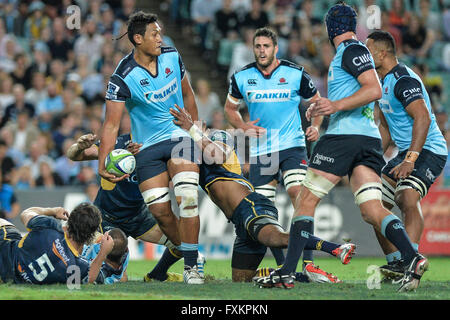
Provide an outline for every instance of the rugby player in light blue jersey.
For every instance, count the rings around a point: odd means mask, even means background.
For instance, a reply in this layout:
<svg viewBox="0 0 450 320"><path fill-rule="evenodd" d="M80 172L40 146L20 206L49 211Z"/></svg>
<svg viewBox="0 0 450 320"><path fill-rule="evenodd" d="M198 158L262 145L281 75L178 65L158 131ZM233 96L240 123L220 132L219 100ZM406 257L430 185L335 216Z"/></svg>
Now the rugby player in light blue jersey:
<svg viewBox="0 0 450 320"><path fill-rule="evenodd" d="M85 283L102 283L101 271L103 263L115 244L108 234L103 235L100 241L100 247L97 256L90 263L81 256L83 246L91 242L95 235L101 221L101 216L97 207L88 203L82 203L75 207L70 214L62 207L45 208L39 207L32 207L23 211L20 216L23 223L30 231L22 237L17 228L11 223L4 219L0 219L0 282L6 282L38 284L50 284L57 283L78 285ZM59 220L67 220L67 225L63 227Z"/></svg>
<svg viewBox="0 0 450 320"><path fill-rule="evenodd" d="M416 289L421 276L427 268L428 260L416 252L406 233L402 222L382 205L381 171L384 164L380 134L374 120L373 112L374 102L381 97L381 88L371 54L364 44L358 41L355 35L357 15L353 8L341 2L329 9L325 19L329 38L336 49L336 54L329 67L328 80L328 98L319 98L315 104L309 107L306 114L308 118L312 116L330 116L329 128L319 140L311 156L305 179L302 184L291 225L289 244L285 264L267 277L258 280L261 286L292 288L294 284L294 273L305 245L312 232L312 225L315 209L323 197L347 174L350 178L350 185L364 220L373 226L398 248L404 258L409 271L402 280L399 291Z"/></svg>
<svg viewBox="0 0 450 320"><path fill-rule="evenodd" d="M420 202L426 195L430 187L443 170L447 159L448 153L446 142L436 122L429 96L421 79L409 67L397 61L395 42L391 34L378 30L368 35L367 46L373 56L375 65L382 84L382 98L378 101L379 108L380 130L383 140L383 146L384 152L393 141L399 149L398 155L391 160L383 169L382 175L383 189L383 200L386 208L391 209L397 204L403 214L405 227L407 232L417 251L424 226L423 218L421 213ZM375 229L378 238L387 260L388 264L380 267L380 271L388 278L402 277L404 273L401 254L394 245L388 241Z"/></svg>
<svg viewBox="0 0 450 320"><path fill-rule="evenodd" d="M161 28L158 23L157 16L139 11L130 16L127 30L128 38L134 47L133 51L121 60L110 79L106 94L106 114L103 126L99 154L99 175L111 182L116 182L128 178L127 174L119 178L106 171L104 161L109 152L113 150L124 108L128 111L131 121L131 133L135 142L143 145L136 157L136 171L140 189L145 202L157 221L162 230L173 243L181 242L180 249L183 253L185 268L184 274L186 284L203 284L204 282L197 269L198 245L198 238L200 223L198 215L198 182L199 176L198 159L200 154L188 134L172 123L173 118L168 111L175 104L187 108L197 121L197 109L193 92L180 56L175 48L162 46ZM180 210L179 223L171 209L169 193L169 179L173 182L175 193Z"/></svg>
<svg viewBox="0 0 450 320"><path fill-rule="evenodd" d="M229 93L224 108L229 121L234 127L244 130L246 134L253 136L250 140L250 167L249 180L255 187L255 191L264 195L274 202L276 194L276 189L280 176L293 205L300 189L301 183L305 177L308 160L305 138L312 142L317 140L319 136L319 130L323 117L315 117L305 133L302 129L300 106L310 104L317 100L320 96L311 78L304 68L286 60L280 60L275 57L278 51L278 35L269 28L259 28L253 36L253 52L256 60L234 73L230 79ZM303 253L304 268L311 281L328 282L334 282L334 278L313 264L312 251L308 250ZM242 101L248 106L250 121L246 124L239 113L239 106ZM278 265L282 265L284 261L284 254L281 249L271 249Z"/></svg>

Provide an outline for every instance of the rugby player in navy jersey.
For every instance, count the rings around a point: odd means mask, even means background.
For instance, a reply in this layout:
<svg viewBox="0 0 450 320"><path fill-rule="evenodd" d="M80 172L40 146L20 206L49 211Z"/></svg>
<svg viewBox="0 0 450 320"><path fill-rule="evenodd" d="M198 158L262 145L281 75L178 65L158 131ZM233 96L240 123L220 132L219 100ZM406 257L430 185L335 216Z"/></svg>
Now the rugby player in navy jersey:
<svg viewBox="0 0 450 320"><path fill-rule="evenodd" d="M102 232L108 231L114 228L119 228L124 232L127 237L130 236L136 239L152 243L164 245L167 247L158 263L163 265L171 263L180 259L181 255L177 248L180 244L180 242L173 244L162 231L159 225L149 210L140 192L136 176L136 172L132 172L126 179L112 183L102 178L100 187L96 197L93 203L100 209L102 216L102 221L101 226ZM91 134L86 134L77 139L79 140L67 150L67 157L73 161L77 161L94 160L98 159L98 151L100 143L95 135ZM142 145L132 142L130 134L126 133L119 136L113 149L126 149L135 155ZM160 273L158 268L144 277L145 281L157 280L162 281L175 282L182 281L182 276L175 273L168 272ZM176 228L176 224L172 227Z"/></svg>
<svg viewBox="0 0 450 320"><path fill-rule="evenodd" d="M99 275L103 263L113 247L114 243L112 238L106 233L101 237L99 253L91 263L80 256L84 245L91 242L101 222L101 214L96 206L88 203L82 203L75 207L70 214L63 208L59 207L50 208L32 207L25 210L21 213L20 218L29 231L23 238L17 228L7 220L0 219L0 282L28 283L35 284L72 283L79 281L78 284L98 282L102 284L102 279ZM60 220L66 220L68 226L62 227ZM74 275L79 274L78 280Z"/></svg>
<svg viewBox="0 0 450 320"><path fill-rule="evenodd" d="M310 126L303 131L299 107L314 103L320 96L310 76L303 67L285 60L277 59L278 45L278 35L271 29L266 27L256 30L253 39L253 51L255 58L255 62L249 64L233 74L230 80L229 90L224 109L230 123L236 128L241 129L250 136L250 167L249 180L255 187L255 191L268 197L271 201L275 201L277 183L282 182L294 206L299 192L301 183L305 176L308 160L305 140L313 142L319 138L319 130L323 117L319 116L314 118ZM311 281L324 282L334 282L336 278L329 278L328 274L313 264L313 258L312 251L306 250L303 254L303 265L305 274ZM240 102L245 102L249 111L250 121L246 123L239 112ZM280 248L270 248L279 266L284 262L284 254Z"/></svg>
<svg viewBox="0 0 450 320"><path fill-rule="evenodd" d="M255 192L253 185L242 176L241 167L233 146L233 138L226 132L221 130L211 131L208 135L195 125L187 110L177 107L169 111L175 118L174 123L187 131L203 151L203 160L200 166L200 185L213 201L222 211L228 220L234 224L236 235L231 264L233 281L251 281L255 275L258 267L265 254L267 247L286 248L288 244L289 234L284 231L278 221L278 212L272 201L262 194ZM306 247L311 250L321 250L339 258L343 264L349 263L355 250L356 245L348 243L340 245L322 240L311 235ZM258 275L261 276L268 269L264 267ZM297 273L297 279L301 278L303 274ZM335 276L330 274L327 276L336 278L335 282L339 282Z"/></svg>
<svg viewBox="0 0 450 320"><path fill-rule="evenodd" d="M326 133L321 137L315 147L299 195L291 225L289 244L285 262L283 266L257 282L262 286L288 288L294 287L295 273L299 259L312 232L315 209L323 197L327 195L344 176L349 175L350 185L363 219L374 227L399 249L409 271L398 291L409 291L417 288L420 278L428 266L428 260L416 252L404 228L403 222L382 205L382 196L381 171L384 164L380 133L374 119L374 102L381 98L381 88L372 57L367 47L355 37L357 14L352 7L341 2L328 9L325 20L329 39L336 49L336 53L329 67L328 76L328 98L320 98L309 107L306 114L307 118L318 116L331 116Z"/></svg>
<svg viewBox="0 0 450 320"><path fill-rule="evenodd" d="M420 202L436 179L442 172L446 162L448 153L446 142L436 122L429 96L421 79L407 66L397 61L395 42L391 34L385 31L377 30L369 35L366 44L373 57L376 69L382 84L382 98L378 101L380 122L379 127L383 140L384 152L393 141L399 150L397 156L390 160L383 170L382 174L384 207L391 209L397 204L404 216L405 228L417 252L424 225L421 211ZM401 277L404 273L401 252L379 232L375 230L388 263L380 268L381 272L387 277Z"/></svg>
<svg viewBox="0 0 450 320"><path fill-rule="evenodd" d="M106 94L106 109L105 120L102 127L101 142L99 150L99 175L113 183L128 178L127 174L119 178L106 171L104 161L109 152L113 150L118 133L123 110L126 108L130 116L133 141L142 144L141 151L136 156L136 172L140 190L146 204L156 219L163 232L173 242L181 241L180 249L184 259L184 281L188 284L203 284L204 280L197 270L199 221L198 212L198 186L199 172L197 157L199 153L188 134L172 123L173 118L167 110L175 104L187 109L197 119L197 108L193 91L180 55L175 48L162 46L162 31L156 15L139 11L131 15L128 20L127 35L135 49L120 61L109 81ZM169 193L169 180L172 180L180 212L179 222L172 211Z"/></svg>

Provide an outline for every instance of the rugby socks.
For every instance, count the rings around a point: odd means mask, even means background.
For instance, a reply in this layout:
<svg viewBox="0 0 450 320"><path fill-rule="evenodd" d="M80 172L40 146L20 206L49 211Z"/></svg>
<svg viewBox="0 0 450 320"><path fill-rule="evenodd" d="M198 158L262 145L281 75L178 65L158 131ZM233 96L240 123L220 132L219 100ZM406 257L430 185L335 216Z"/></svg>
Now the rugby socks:
<svg viewBox="0 0 450 320"><path fill-rule="evenodd" d="M288 249L286 259L284 265L280 269L280 274L289 274L295 272L297 268L298 262L311 233L313 232L312 226L313 224L314 218L309 216L297 216L293 218L290 230Z"/></svg>
<svg viewBox="0 0 450 320"><path fill-rule="evenodd" d="M305 264L313 262L312 259L309 261L305 259L305 253L309 252L313 250L322 251L333 255L333 251L338 248L340 247L340 245L335 243L329 242L316 237L312 235L311 234L305 246L305 249L303 255L303 262L305 266Z"/></svg>
<svg viewBox="0 0 450 320"><path fill-rule="evenodd" d="M305 248L303 252L303 269L308 263L312 263L313 261L313 249L307 248L307 246L305 246ZM312 230L314 230L314 223L312 223ZM311 235L312 237L313 232L312 231ZM309 249L311 250L306 250ZM311 239L311 237L309 238Z"/></svg>
<svg viewBox="0 0 450 320"><path fill-rule="evenodd" d="M392 264L394 262L398 260L401 260L402 258L400 251L396 251L386 255L386 259L388 263L388 264ZM416 243L412 243L412 245L417 254L418 252L419 244Z"/></svg>
<svg viewBox="0 0 450 320"><path fill-rule="evenodd" d="M392 214L385 217L382 221L381 226L381 233L396 247L397 247L400 252L405 264L408 265L417 253L416 252L406 232L403 224L399 218Z"/></svg>
<svg viewBox="0 0 450 320"><path fill-rule="evenodd" d="M276 261L277 265L278 266L283 265L285 261L285 256L281 248L274 248L270 247L270 249Z"/></svg>
<svg viewBox="0 0 450 320"><path fill-rule="evenodd" d="M151 272L148 273L149 278L152 278L161 281L165 281L167 278L167 272L170 267L182 258L182 257L175 254L171 249L167 248L166 248L163 254L158 262Z"/></svg>
<svg viewBox="0 0 450 320"><path fill-rule="evenodd" d="M179 250L183 253L184 261L184 265L187 266L192 267L197 265L198 251L198 244L194 244L186 243L182 242L179 248Z"/></svg>

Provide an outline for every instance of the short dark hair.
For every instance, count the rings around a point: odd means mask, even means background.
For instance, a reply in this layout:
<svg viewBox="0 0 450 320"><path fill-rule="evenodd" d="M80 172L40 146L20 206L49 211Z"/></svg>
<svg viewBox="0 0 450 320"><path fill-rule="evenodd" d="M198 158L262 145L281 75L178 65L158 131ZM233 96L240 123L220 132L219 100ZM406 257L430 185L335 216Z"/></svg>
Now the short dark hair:
<svg viewBox="0 0 450 320"><path fill-rule="evenodd" d="M136 44L134 40L134 35L137 34L144 36L146 29L148 24L156 22L158 18L156 14L148 13L142 11L138 11L130 15L127 23L128 27L127 28L127 32L128 38L135 47Z"/></svg>
<svg viewBox="0 0 450 320"><path fill-rule="evenodd" d="M114 245L112 251L108 254L107 259L117 263L121 263L122 258L128 250L128 239L124 232L120 229L119 228L115 228L109 231L109 235L113 238L114 242Z"/></svg>
<svg viewBox="0 0 450 320"><path fill-rule="evenodd" d="M376 30L369 34L368 39L372 39L375 42L380 42L384 43L388 50L390 52L394 55L396 55L396 46L395 41L392 35L388 32L380 30Z"/></svg>
<svg viewBox="0 0 450 320"><path fill-rule="evenodd" d="M271 39L275 47L277 45L278 41L278 36L276 32L272 29L267 27L263 27L256 30L253 39L253 44L257 37L266 37Z"/></svg>
<svg viewBox="0 0 450 320"><path fill-rule="evenodd" d="M95 205L85 202L78 205L74 208L70 214L68 219L67 230L69 235L73 240L79 244L85 244L91 242L94 236L100 225L101 221L101 212Z"/></svg>

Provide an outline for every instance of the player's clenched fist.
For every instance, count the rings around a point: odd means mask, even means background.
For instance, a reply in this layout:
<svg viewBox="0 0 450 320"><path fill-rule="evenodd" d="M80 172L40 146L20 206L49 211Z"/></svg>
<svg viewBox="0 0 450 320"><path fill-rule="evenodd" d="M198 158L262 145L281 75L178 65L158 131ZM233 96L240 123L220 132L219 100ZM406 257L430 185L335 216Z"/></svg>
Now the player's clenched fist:
<svg viewBox="0 0 450 320"><path fill-rule="evenodd" d="M89 133L80 137L77 141L77 142L79 149L83 150L88 148L93 145L97 138L98 137L94 134Z"/></svg>

